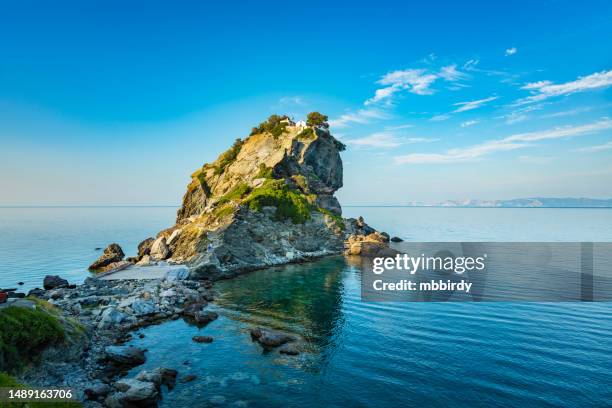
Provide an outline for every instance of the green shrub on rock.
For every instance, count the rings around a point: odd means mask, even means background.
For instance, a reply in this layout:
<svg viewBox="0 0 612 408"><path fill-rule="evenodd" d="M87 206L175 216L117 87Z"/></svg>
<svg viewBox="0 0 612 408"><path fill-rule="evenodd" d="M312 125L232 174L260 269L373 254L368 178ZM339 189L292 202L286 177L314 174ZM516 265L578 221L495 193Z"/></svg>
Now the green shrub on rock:
<svg viewBox="0 0 612 408"><path fill-rule="evenodd" d="M329 128L328 120L328 116L315 111L316 112L311 112L307 115L307 119L306 123L308 126Z"/></svg>
<svg viewBox="0 0 612 408"><path fill-rule="evenodd" d="M289 123L289 117L285 115L281 116L280 115L272 114L267 120L263 122L257 127L252 128L251 135L265 133L269 133L276 138L280 136L284 133L286 128Z"/></svg>
<svg viewBox="0 0 612 408"><path fill-rule="evenodd" d="M289 188L284 182L284 180L270 180L261 187L255 190L246 198L244 202L252 210L257 211L261 211L262 207L268 206L272 206L276 207L275 216L277 220L284 220L289 219L296 224L303 223L311 217L310 212L311 206L303 195L296 191Z"/></svg>

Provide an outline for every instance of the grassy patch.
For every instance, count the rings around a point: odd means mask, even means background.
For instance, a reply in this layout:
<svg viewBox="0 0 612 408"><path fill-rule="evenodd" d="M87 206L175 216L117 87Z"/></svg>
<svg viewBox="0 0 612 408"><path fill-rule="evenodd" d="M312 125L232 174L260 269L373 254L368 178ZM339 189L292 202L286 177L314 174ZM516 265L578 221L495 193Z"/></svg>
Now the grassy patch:
<svg viewBox="0 0 612 408"><path fill-rule="evenodd" d="M345 230L345 226L344 221L341 216L337 215L326 209L319 207L317 210L323 214L324 214L330 217L334 222L339 229L343 231Z"/></svg>
<svg viewBox="0 0 612 408"><path fill-rule="evenodd" d="M270 133L274 138L277 138L283 134L288 124L287 122L288 116L284 115L282 116L273 114L267 120L259 124L259 126L253 128L250 135L266 133Z"/></svg>
<svg viewBox="0 0 612 408"><path fill-rule="evenodd" d="M227 193L221 197L218 201L218 205L222 205L230 202L231 201L239 200L240 199L251 191L251 189L249 185L245 183L239 183Z"/></svg>
<svg viewBox="0 0 612 408"><path fill-rule="evenodd" d="M222 154L218 159L218 163L214 170L214 174L218 175L223 173L228 166L235 161L241 149L244 142L240 139L236 139L232 147Z"/></svg>
<svg viewBox="0 0 612 408"><path fill-rule="evenodd" d="M290 219L294 224L303 223L310 218L310 205L304 196L298 192L289 188L282 180L269 180L261 187L255 190L245 199L244 203L248 205L250 209L257 211L261 211L262 207L268 206L272 206L276 207L275 216L277 220L283 220Z"/></svg>
<svg viewBox="0 0 612 408"><path fill-rule="evenodd" d="M269 167L267 167L264 163L260 163L259 168L259 170L256 176L254 177L255 179L260 178L272 179L273 177L273 169Z"/></svg>
<svg viewBox="0 0 612 408"><path fill-rule="evenodd" d="M227 204L216 208L214 211L214 215L218 218L223 218L227 216L232 214L235 210L235 209L231 204Z"/></svg>
<svg viewBox="0 0 612 408"><path fill-rule="evenodd" d="M306 140L310 140L315 138L315 133L313 129L314 128L308 127L304 129L297 135L298 140L299 139Z"/></svg>
<svg viewBox="0 0 612 408"><path fill-rule="evenodd" d="M38 355L45 347L62 342L65 338L65 333L56 316L39 307L35 310L21 307L7 307L0 312L0 370L11 371L19 368L31 361L34 356Z"/></svg>

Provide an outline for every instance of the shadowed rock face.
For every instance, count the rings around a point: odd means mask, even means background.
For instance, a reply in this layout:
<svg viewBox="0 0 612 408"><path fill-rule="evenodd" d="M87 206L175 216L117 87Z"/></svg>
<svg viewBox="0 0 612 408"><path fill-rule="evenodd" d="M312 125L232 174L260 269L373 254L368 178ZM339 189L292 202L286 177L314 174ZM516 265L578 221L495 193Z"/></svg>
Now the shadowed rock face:
<svg viewBox="0 0 612 408"><path fill-rule="evenodd" d="M342 185L343 170L340 155L345 146L333 137L326 126L310 127L298 126L286 119L282 124L283 132L255 131L244 140L237 140L229 150L221 154L215 162L207 164L193 173L177 215L176 225L159 233L157 239L165 238L170 256L167 261L171 263L185 263L191 268L191 278L224 278L247 270L298 261L324 255L341 253L344 247L344 221L340 218L341 207L334 194ZM149 251L153 256L155 243Z"/></svg>

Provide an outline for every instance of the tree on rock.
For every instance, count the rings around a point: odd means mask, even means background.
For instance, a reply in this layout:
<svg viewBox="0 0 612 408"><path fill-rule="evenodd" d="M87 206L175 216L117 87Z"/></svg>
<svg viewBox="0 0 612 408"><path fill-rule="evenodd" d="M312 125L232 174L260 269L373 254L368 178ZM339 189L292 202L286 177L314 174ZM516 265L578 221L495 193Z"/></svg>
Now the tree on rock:
<svg viewBox="0 0 612 408"><path fill-rule="evenodd" d="M306 123L308 126L329 128L328 120L328 116L322 114L318 112L312 112L307 115L307 119Z"/></svg>

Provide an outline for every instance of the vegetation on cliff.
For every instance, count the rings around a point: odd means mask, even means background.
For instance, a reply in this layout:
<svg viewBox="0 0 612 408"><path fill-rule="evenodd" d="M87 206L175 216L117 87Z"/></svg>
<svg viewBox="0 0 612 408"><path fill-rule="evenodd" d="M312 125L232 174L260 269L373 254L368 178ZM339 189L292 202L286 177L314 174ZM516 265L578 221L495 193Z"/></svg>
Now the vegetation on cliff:
<svg viewBox="0 0 612 408"><path fill-rule="evenodd" d="M218 163L215 169L215 174L218 175L224 172L227 167L235 161L241 149L244 142L239 138L237 138L231 148L222 154L217 161Z"/></svg>
<svg viewBox="0 0 612 408"><path fill-rule="evenodd" d="M273 114L265 121L260 123L258 127L253 127L250 135L265 133L265 132L269 133L276 138L280 137L285 131L290 122L289 121L289 117L285 115L279 115Z"/></svg>
<svg viewBox="0 0 612 408"><path fill-rule="evenodd" d="M289 219L296 224L303 223L311 217L310 212L312 207L304 195L297 190L289 187L284 180L267 180L262 186L256 189L244 200L244 204L249 206L249 208L255 211L261 211L262 207L269 206L276 207L275 216L277 220L285 220Z"/></svg>
<svg viewBox="0 0 612 408"><path fill-rule="evenodd" d="M3 309L0 313L0 364L0 370L9 371L15 370L27 364L47 346L60 343L65 339L66 334L56 315L52 312L49 306L46 311L41 305L33 309L22 307L10 307Z"/></svg>

